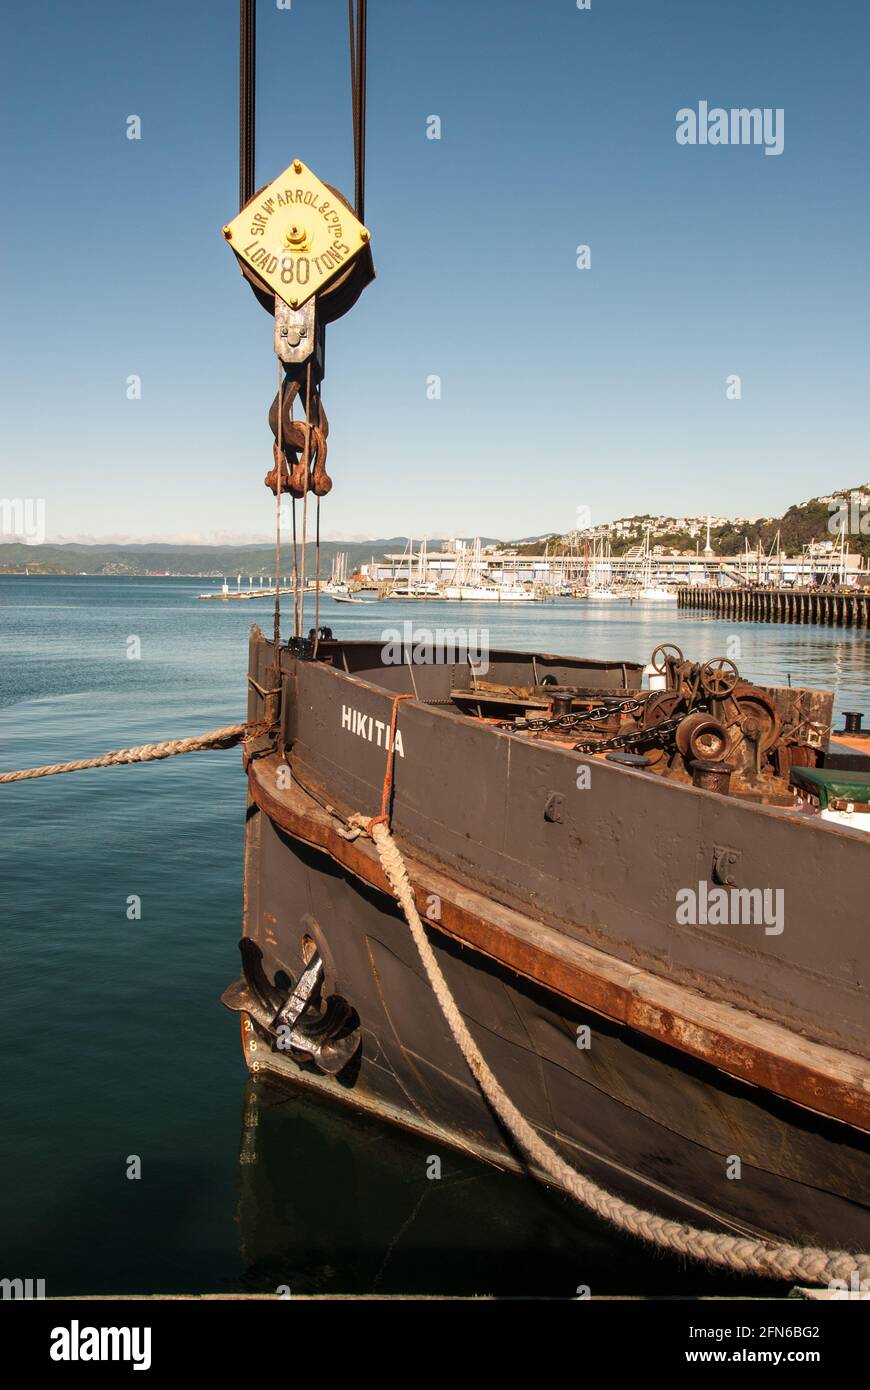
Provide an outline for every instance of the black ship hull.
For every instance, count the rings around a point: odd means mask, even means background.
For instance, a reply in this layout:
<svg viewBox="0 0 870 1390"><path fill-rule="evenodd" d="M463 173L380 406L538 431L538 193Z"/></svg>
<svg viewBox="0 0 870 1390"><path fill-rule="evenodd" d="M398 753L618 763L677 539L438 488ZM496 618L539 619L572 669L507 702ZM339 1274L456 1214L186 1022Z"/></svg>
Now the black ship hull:
<svg viewBox="0 0 870 1390"><path fill-rule="evenodd" d="M349 814L378 812L386 763L393 764L392 824L444 975L471 1033L508 1095L532 1124L576 1169L645 1209L702 1227L841 1249L868 1249L866 1011L858 985L862 910L870 845L862 836L797 820L778 808L721 796L597 762L592 769L594 792L578 789L576 752L505 737L484 723L465 721L449 695L463 679L456 667L381 666L375 644L328 644L317 663L279 653L255 631L252 639L250 720L279 722L279 732L250 747L243 975L224 1000L241 1014L245 1060L255 1073L312 1090L426 1135L504 1167L524 1170L527 1164L488 1106L452 1038L370 841L347 832ZM794 906L784 931L675 926L673 903L680 886L710 877L724 845L743 884L787 882ZM543 673L617 695L640 686L637 666L495 653L501 682L535 684ZM300 1013L289 1006L314 962L319 966L315 992ZM395 694L414 696L400 707L401 744L387 750Z"/></svg>

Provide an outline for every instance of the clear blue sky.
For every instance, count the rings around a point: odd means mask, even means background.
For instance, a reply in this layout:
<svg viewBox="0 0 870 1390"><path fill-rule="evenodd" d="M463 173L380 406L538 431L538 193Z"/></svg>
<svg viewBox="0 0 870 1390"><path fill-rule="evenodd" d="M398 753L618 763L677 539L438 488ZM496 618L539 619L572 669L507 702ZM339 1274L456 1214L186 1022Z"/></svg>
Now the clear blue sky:
<svg viewBox="0 0 870 1390"><path fill-rule="evenodd" d="M793 501L867 478L870 10L865 0L594 0L588 13L567 0L370 0L367 214L379 277L350 315L330 329L325 396L335 488L323 507L324 534L458 533L514 536L570 527L579 504L591 507L593 522L641 510L766 515ZM231 0L44 2L5 11L5 175L2 496L45 496L49 537L216 538L270 533L272 500L261 481L272 460L264 413L275 386L270 320L243 284L219 228L237 209L237 5ZM345 0L294 0L289 11L259 0L258 178L264 184L299 155L326 180L352 192ZM777 158L756 147L681 147L675 142L676 110L699 103L785 109L785 149ZM742 400L725 400L727 374L742 376ZM125 381L141 374L143 400L126 401ZM592 246L592 269L576 270L575 247ZM125 138L127 115L142 117L142 141ZM426 377L442 376L442 400L426 400ZM444 122L441 142L425 139L430 113Z"/></svg>

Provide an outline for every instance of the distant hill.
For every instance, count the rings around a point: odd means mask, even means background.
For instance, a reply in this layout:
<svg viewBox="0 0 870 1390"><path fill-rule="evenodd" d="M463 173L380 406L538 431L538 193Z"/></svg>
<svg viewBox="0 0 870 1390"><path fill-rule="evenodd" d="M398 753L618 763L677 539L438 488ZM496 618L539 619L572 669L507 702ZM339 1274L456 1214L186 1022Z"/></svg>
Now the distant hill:
<svg viewBox="0 0 870 1390"><path fill-rule="evenodd" d="M143 576L149 574L191 575L214 578L238 574L272 576L274 568L274 544L231 546L174 545L168 544L89 545L73 543L33 545L10 543L0 546L0 572L20 571L26 566L33 573ZM386 551L402 550L407 543L407 538L395 537L368 543L322 542L321 547L321 570L328 575L336 552L347 552L349 568ZM292 548L285 539L283 550L284 574L292 570ZM310 542L306 547L306 570L314 563L315 546Z"/></svg>
<svg viewBox="0 0 870 1390"><path fill-rule="evenodd" d="M274 568L274 543L237 546L213 546L134 543L123 545L69 543L34 545L15 542L0 545L0 573L22 572L26 566L30 573L145 576L149 574L190 575L213 579L237 575L272 576ZM349 574L361 563L383 558L388 553L401 553L408 545L408 537L398 536L362 542L321 542L321 573L328 576L336 553L347 553ZM285 534L283 546L283 574L292 572L292 548ZM313 573L316 546L310 541L306 547L306 573ZM439 549L440 542L432 541L429 549Z"/></svg>
<svg viewBox="0 0 870 1390"><path fill-rule="evenodd" d="M71 543L32 545L16 542L0 544L0 573L22 572L26 566L31 573L143 576L165 574L176 576L190 575L213 579L241 575L271 576L274 565L273 543L237 546L180 545L168 543L132 543L124 545ZM752 549L760 542L769 551L779 530L784 552L797 555L809 541L832 540L830 498L847 498L854 492L866 494L867 505L862 513L869 534L847 534L851 551L870 558L870 484L844 489L791 506L779 517L716 522L711 528L711 543L715 553L724 556L743 554L747 540ZM667 551L692 551L706 540L705 518L681 518L693 524L693 531L674 528L674 518L633 515L595 529L597 536L605 532L615 556L641 543L646 525L652 527L651 542ZM404 551L409 541L404 535L361 542L333 541L321 543L321 573L328 576L336 553L347 553L349 574L362 563ZM575 537L552 533L505 542L482 536L483 545L495 544L528 555L562 552L577 542ZM291 573L292 549L285 535L283 549L283 573ZM306 548L306 573L313 573L316 549L311 541ZM431 540L430 551L440 550L443 541Z"/></svg>
<svg viewBox="0 0 870 1390"><path fill-rule="evenodd" d="M779 531L783 551L791 555L799 554L810 541L828 541L836 539L836 529L829 529L829 523L836 512L829 504L833 498L848 502L852 493L864 494L866 502L857 512L859 521L863 518L866 535L846 528L850 551L870 558L870 483L833 491L829 494L789 507L780 517L728 520L720 519L711 526L711 547L718 556L743 555L747 541L752 550L760 543L769 551ZM642 542L645 528L650 527L651 544L660 546L666 551L694 551L699 540L702 549L706 541L706 517L682 518L694 524L692 530L675 526L673 518L635 514L593 529L596 537L604 536L610 541L612 555L619 556ZM522 554L543 554L548 545L551 553L560 553L576 542L576 537L569 534L558 537L531 538L515 544Z"/></svg>

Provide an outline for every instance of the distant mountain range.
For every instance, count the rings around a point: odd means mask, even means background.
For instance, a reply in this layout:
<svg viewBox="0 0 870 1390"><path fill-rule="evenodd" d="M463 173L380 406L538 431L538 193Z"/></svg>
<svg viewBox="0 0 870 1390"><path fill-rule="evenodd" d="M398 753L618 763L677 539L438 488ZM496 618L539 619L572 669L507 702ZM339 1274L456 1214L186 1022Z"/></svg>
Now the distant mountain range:
<svg viewBox="0 0 870 1390"><path fill-rule="evenodd" d="M174 545L164 543L96 544L66 543L34 545L15 542L0 545L0 573L22 573L26 567L30 573L138 576L167 574L175 576L193 575L205 578L219 578L235 576L272 576L274 572L274 543L237 546ZM348 574L362 563L393 553L401 554L408 544L408 537L398 536L362 542L321 542L321 574L328 576L336 553L348 554ZM282 573L289 575L292 571L292 547L284 536ZM310 541L306 546L305 562L307 575L314 573L315 545ZM432 542L432 549L440 548L440 542Z"/></svg>
<svg viewBox="0 0 870 1390"><path fill-rule="evenodd" d="M150 575L197 576L209 579L237 576L271 576L274 568L274 544L268 543L235 546L181 545L166 543L89 544L69 542L35 545L15 542L0 544L0 573L30 573L145 576ZM863 523L856 529L853 523L846 529L850 549L870 558L870 483L833 492L790 507L779 517L718 521L711 528L711 544L717 555L742 555L746 545L771 547L779 530L784 552L798 555L807 543L836 539L836 526L831 530L832 499L865 498L853 504L849 521ZM673 519L636 515L596 528L596 534L606 533L617 556L642 539L645 527L651 526L651 542L669 551L694 551L699 541L698 529L674 529ZM330 541L321 543L321 574L328 576L336 553L348 554L348 574L365 562L405 550L409 540L404 535L367 541ZM482 544L504 546L528 554L556 553L571 543L570 537L554 533L505 542L482 536ZM285 537L282 568L285 575L292 571L292 550ZM306 573L313 574L315 547L311 541L306 547ZM431 550L441 549L442 541L431 541ZM707 536L705 527L700 542L702 548Z"/></svg>
<svg viewBox="0 0 870 1390"><path fill-rule="evenodd" d="M173 545L160 543L113 545L71 543L34 545L11 543L0 545L0 573L21 572L25 567L32 573L145 576L149 574L192 575L212 578L233 577L239 573L256 577L274 574L274 544L230 546ZM347 552L349 568L386 550L402 550L407 543L407 538L395 537L368 543L323 542L321 546L321 571L329 574L336 552ZM284 574L292 571L292 548L285 542L283 549ZM310 542L306 548L306 571L315 561L315 546Z"/></svg>

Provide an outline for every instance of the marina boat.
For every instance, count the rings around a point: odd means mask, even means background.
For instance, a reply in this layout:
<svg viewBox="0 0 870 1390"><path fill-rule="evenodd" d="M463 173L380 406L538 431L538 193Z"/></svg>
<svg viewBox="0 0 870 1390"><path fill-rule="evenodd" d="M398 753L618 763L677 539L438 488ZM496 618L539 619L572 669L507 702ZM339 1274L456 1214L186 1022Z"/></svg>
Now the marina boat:
<svg viewBox="0 0 870 1390"><path fill-rule="evenodd" d="M654 585L650 585L641 588L637 595L638 599L644 602L653 602L660 603L677 602L677 594L661 586Z"/></svg>
<svg viewBox="0 0 870 1390"><path fill-rule="evenodd" d="M321 586L321 592L329 596L338 603L362 605L372 603L374 600L364 600L351 590L347 578L347 553L341 552L334 557L330 578L328 582Z"/></svg>
<svg viewBox="0 0 870 1390"><path fill-rule="evenodd" d="M496 586L498 590L498 603L524 603L540 601L539 597L534 591L517 584L500 584Z"/></svg>
<svg viewBox="0 0 870 1390"><path fill-rule="evenodd" d="M428 547L427 538L423 537L414 565L414 540L410 537L403 559L407 556L405 573L390 588L387 594L388 598L414 600L443 597L441 588L437 582L428 578L429 570Z"/></svg>
<svg viewBox="0 0 870 1390"><path fill-rule="evenodd" d="M418 559L418 573L414 574L414 539L410 536L403 559L407 558L407 567L404 576L399 578L388 590L387 597L395 599L411 599L419 596L417 590L421 583L423 567L423 552L425 543L421 544L421 550Z"/></svg>
<svg viewBox="0 0 870 1390"><path fill-rule="evenodd" d="M344 640L325 627L304 631L298 604L290 637L251 630L248 663L244 900L240 974L222 998L240 1017L244 1058L255 1076L341 1104L563 1188L623 1228L707 1260L727 1247L734 1268L760 1243L870 1251L868 1169L870 1018L867 1007L870 757L831 738L833 698L828 691L753 684L725 657L699 663L668 644L651 653L657 688L644 690L639 663L528 650L467 651L452 630L424 641ZM359 158L352 206L297 159L256 194L243 129L242 210L223 232L258 300L276 316L275 346L284 368L271 413L275 467L265 480L274 493L325 495L325 417L320 397L324 330L351 307L374 275ZM287 247L303 247L307 299L287 303L271 263L297 266ZM502 601L482 572L479 543L455 585L458 595ZM365 80L355 72L355 129L359 151ZM845 808L848 822L822 814ZM593 588L610 579L599 565Z"/></svg>
<svg viewBox="0 0 870 1390"><path fill-rule="evenodd" d="M321 592L335 598L346 598L350 593L347 578L347 555L344 551L334 556L329 580L321 586Z"/></svg>
<svg viewBox="0 0 870 1390"><path fill-rule="evenodd" d="M650 532L647 527L644 534L640 586L637 596L641 602L666 603L677 603L677 593L654 581L652 570L652 557L650 549Z"/></svg>
<svg viewBox="0 0 870 1390"><path fill-rule="evenodd" d="M611 542L602 538L593 542L592 548L591 565L587 557L585 566L588 576L588 598L594 602L607 601L621 597L613 586Z"/></svg>
<svg viewBox="0 0 870 1390"><path fill-rule="evenodd" d="M486 575L480 539L476 538L470 551L460 545L457 554L456 569L452 582L441 587L441 597L449 601L488 603L524 603L537 601L537 593L514 581L506 580L498 583Z"/></svg>
<svg viewBox="0 0 870 1390"><path fill-rule="evenodd" d="M503 585L492 583L463 585L447 585L442 591L441 596L447 600L484 603L525 603L538 601L535 593L517 585Z"/></svg>

